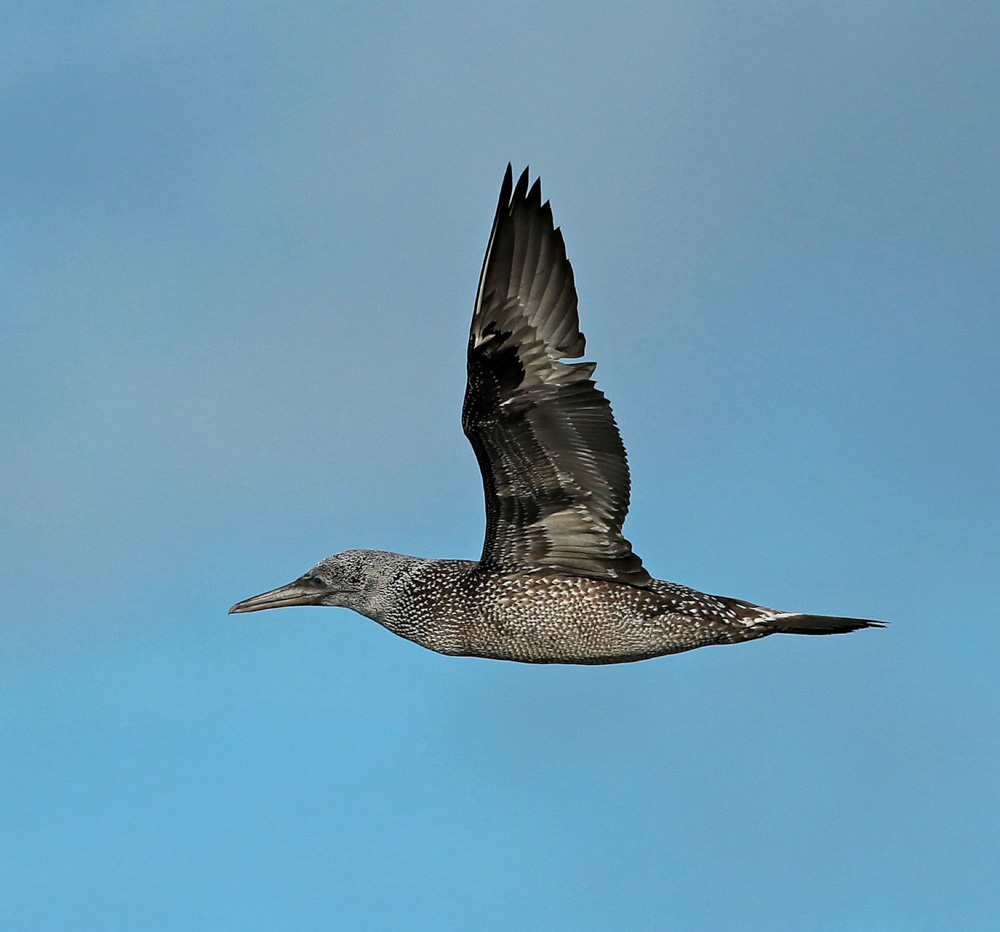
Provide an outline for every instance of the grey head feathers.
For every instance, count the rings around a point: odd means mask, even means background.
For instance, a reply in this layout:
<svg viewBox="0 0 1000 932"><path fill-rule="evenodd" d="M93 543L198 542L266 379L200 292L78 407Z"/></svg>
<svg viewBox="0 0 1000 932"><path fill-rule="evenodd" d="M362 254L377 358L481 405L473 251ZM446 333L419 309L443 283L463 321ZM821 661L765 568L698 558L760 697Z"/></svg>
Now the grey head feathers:
<svg viewBox="0 0 1000 932"><path fill-rule="evenodd" d="M250 612L279 607L310 605L332 607L345 607L371 618L377 618L391 597L392 590L402 583L416 567L433 561L389 552L368 550L349 550L327 557L291 583L251 598L234 606L231 612Z"/></svg>

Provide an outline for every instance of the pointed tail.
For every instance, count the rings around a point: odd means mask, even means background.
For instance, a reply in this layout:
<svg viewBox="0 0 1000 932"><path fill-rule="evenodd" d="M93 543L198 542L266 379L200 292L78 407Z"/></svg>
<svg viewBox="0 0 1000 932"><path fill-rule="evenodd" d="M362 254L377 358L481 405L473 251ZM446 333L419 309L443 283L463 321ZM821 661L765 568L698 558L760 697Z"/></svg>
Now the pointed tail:
<svg viewBox="0 0 1000 932"><path fill-rule="evenodd" d="M821 635L846 633L864 628L882 628L886 626L886 622L853 618L792 613L786 613L767 619L766 624L776 633L812 635Z"/></svg>

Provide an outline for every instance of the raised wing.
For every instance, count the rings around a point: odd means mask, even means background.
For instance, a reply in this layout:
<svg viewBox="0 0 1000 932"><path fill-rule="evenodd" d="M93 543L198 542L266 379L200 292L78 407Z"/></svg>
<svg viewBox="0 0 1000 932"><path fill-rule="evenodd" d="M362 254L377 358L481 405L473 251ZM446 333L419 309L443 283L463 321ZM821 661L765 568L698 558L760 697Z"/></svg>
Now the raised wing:
<svg viewBox="0 0 1000 932"><path fill-rule="evenodd" d="M514 572L560 572L645 586L651 581L621 530L629 505L630 480L625 452L609 403L591 379L596 364L562 362L583 356L586 341L579 330L574 279L560 230L554 229L550 205L541 203L540 179L528 190L527 168L514 187L508 164L480 280L468 347L468 381L463 410L463 428L475 451L483 477L487 518L486 534L481 562L490 569Z"/></svg>

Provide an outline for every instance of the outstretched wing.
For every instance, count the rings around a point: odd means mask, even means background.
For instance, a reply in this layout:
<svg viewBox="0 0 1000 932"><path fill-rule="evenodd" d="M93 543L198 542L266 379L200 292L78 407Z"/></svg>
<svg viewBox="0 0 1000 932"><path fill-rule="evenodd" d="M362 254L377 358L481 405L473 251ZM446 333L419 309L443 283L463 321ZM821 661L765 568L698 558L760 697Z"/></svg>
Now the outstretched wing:
<svg viewBox="0 0 1000 932"><path fill-rule="evenodd" d="M621 530L629 505L630 480L625 452L609 403L591 379L596 364L563 362L583 356L586 341L579 330L574 279L560 230L554 229L550 204L542 204L539 179L529 190L527 168L514 187L508 164L480 280L468 347L468 381L463 410L463 428L475 451L483 477L487 518L482 564L499 571L560 572L645 586L651 581Z"/></svg>

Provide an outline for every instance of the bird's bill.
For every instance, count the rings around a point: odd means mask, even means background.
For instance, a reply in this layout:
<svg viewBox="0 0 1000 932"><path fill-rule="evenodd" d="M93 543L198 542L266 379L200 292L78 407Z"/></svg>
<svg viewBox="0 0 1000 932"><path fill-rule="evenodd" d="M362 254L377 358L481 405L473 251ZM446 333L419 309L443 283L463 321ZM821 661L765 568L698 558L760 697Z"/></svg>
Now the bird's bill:
<svg viewBox="0 0 1000 932"><path fill-rule="evenodd" d="M252 597L236 604L230 608L229 613L244 613L289 606L317 605L324 594L315 588L304 585L298 582L294 582L289 584Z"/></svg>

